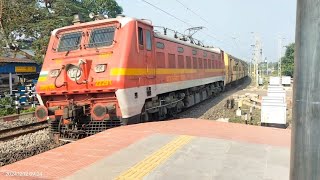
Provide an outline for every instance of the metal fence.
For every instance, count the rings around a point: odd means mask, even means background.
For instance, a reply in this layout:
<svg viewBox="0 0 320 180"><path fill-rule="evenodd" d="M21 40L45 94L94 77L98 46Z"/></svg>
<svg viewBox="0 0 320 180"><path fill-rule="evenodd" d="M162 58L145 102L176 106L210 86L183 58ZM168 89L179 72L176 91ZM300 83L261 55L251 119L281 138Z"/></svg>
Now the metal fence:
<svg viewBox="0 0 320 180"><path fill-rule="evenodd" d="M13 90L13 93L11 94L0 94L0 98L8 98L7 101L10 101L4 105L5 104L0 104L0 108L15 108L17 114L20 114L20 111L24 109L35 107L40 104L37 98L35 90L35 86L29 85L27 86L19 86L17 90Z"/></svg>

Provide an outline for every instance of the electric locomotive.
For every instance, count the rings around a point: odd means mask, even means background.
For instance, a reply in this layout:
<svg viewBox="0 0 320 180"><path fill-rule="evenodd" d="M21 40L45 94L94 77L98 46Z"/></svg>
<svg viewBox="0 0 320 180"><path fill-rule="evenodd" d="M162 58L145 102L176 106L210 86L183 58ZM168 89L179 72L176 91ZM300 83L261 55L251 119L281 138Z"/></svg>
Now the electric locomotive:
<svg viewBox="0 0 320 180"><path fill-rule="evenodd" d="M219 93L223 90L226 84L226 73L229 69L225 62L233 61L221 49L204 46L189 38L169 37L164 28L164 34L154 31L154 27L151 22L120 15L115 18L106 19L102 18L89 22L83 22L77 17L73 25L56 29L52 33L36 89L42 105L37 108L35 113L38 120L49 120L52 134L57 134L61 138L76 139L91 135L112 127L155 120L164 119ZM245 73L243 73L238 79L245 77Z"/></svg>

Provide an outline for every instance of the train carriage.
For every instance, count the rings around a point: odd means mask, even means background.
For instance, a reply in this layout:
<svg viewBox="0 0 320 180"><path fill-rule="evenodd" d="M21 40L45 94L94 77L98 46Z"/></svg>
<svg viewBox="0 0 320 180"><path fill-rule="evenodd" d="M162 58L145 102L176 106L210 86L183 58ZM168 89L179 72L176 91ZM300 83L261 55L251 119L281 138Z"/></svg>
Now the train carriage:
<svg viewBox="0 0 320 180"><path fill-rule="evenodd" d="M243 61L227 53L224 53L225 73L225 85L230 84L230 85L246 77L247 77L248 67L247 69L247 64Z"/></svg>

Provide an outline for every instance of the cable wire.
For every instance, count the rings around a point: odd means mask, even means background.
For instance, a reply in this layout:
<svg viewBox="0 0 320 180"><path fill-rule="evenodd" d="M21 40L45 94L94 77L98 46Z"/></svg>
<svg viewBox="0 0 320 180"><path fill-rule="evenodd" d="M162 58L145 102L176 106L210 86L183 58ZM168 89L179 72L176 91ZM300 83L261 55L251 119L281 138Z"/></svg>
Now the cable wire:
<svg viewBox="0 0 320 180"><path fill-rule="evenodd" d="M179 18L164 10L156 6L145 0L141 0L144 2L157 9L170 16L182 22L191 27L193 27L191 24Z"/></svg>
<svg viewBox="0 0 320 180"><path fill-rule="evenodd" d="M168 15L174 18L175 19L180 20L178 21L182 22L187 25L191 27L195 27L193 25L181 19L166 11L151 3L145 0L140 0L155 8ZM219 39L205 32L201 32L208 36L218 41L222 42L224 42Z"/></svg>
<svg viewBox="0 0 320 180"><path fill-rule="evenodd" d="M189 11L191 12L205 22L209 24L207 25L209 25L214 29L218 29L216 28L208 21L200 15L190 8L183 3L179 0L174 0L177 2ZM237 49L238 48L241 48L236 41L234 37L226 34L224 34L233 40L234 42L233 46L234 45L235 45ZM227 43L230 45L232 44ZM223 42L220 40L219 40L219 41ZM215 39L217 39L216 37Z"/></svg>
<svg viewBox="0 0 320 180"><path fill-rule="evenodd" d="M178 0L176 0L176 1L188 10L190 11L204 21L208 23L209 23L209 22L198 14L194 11L188 7Z"/></svg>

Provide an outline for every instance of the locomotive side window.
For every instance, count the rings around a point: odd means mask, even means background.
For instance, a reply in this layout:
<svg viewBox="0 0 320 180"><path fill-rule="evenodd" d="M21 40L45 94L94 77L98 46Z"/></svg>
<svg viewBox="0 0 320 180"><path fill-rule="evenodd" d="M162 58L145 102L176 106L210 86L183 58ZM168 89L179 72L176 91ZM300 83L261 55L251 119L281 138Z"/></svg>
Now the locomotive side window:
<svg viewBox="0 0 320 180"><path fill-rule="evenodd" d="M115 28L113 27L109 27L105 28L102 28L93 30L91 33L89 43L89 48L99 47L108 46L112 45L114 38Z"/></svg>
<svg viewBox="0 0 320 180"><path fill-rule="evenodd" d="M67 51L79 49L81 40L81 32L72 32L74 33L69 33L62 35L62 36L59 43L58 48L58 52L62 52Z"/></svg>
<svg viewBox="0 0 320 180"><path fill-rule="evenodd" d="M183 47L178 47L177 50L179 53L183 53L184 51Z"/></svg>
<svg viewBox="0 0 320 180"><path fill-rule="evenodd" d="M143 41L143 29L140 27L138 27L138 35L139 45L143 45L144 44Z"/></svg>
<svg viewBox="0 0 320 180"><path fill-rule="evenodd" d="M161 42L157 42L156 44L157 48L162 49L164 49L164 44Z"/></svg>
<svg viewBox="0 0 320 180"><path fill-rule="evenodd" d="M146 33L146 48L147 50L151 50L152 48L152 44L151 35L150 31L147 30Z"/></svg>

